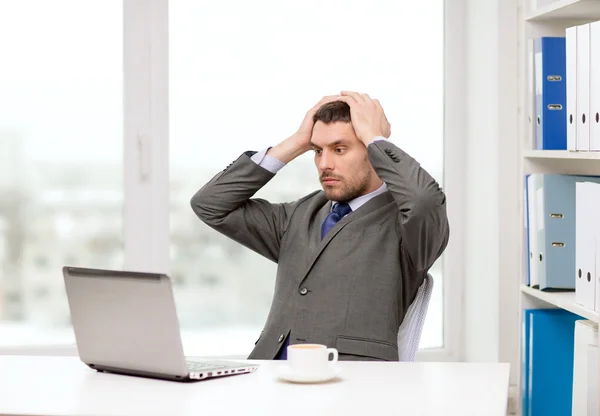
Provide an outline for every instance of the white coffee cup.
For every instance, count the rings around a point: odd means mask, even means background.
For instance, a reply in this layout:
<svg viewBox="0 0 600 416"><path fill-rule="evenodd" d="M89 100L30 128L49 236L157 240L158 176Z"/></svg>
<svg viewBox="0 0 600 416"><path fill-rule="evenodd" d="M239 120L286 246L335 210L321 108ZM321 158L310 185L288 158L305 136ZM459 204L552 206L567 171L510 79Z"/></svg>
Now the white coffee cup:
<svg viewBox="0 0 600 416"><path fill-rule="evenodd" d="M287 358L288 364L294 372L308 374L320 373L328 370L331 364L338 361L338 351L334 348L329 348L325 345L319 344L295 344L287 347ZM333 354L332 360L329 360L331 354Z"/></svg>

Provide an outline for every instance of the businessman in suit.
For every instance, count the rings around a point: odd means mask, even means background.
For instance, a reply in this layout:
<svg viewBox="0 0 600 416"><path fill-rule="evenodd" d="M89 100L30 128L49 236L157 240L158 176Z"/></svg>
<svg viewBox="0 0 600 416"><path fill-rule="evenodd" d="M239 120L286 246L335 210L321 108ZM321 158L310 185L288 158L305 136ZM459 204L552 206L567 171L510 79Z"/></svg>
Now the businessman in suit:
<svg viewBox="0 0 600 416"><path fill-rule="evenodd" d="M337 348L340 360L398 361L397 332L407 310L429 269L446 248L449 236L445 196L436 181L409 155L389 140L390 126L380 103L365 94L343 91L339 95L325 97L307 113L297 132L277 145L261 152L247 151L201 188L191 199L191 206L198 217L212 228L278 264L273 301L264 327L248 359L285 359L287 344L318 343ZM293 202L273 203L253 197L285 165L312 149L322 188Z"/></svg>

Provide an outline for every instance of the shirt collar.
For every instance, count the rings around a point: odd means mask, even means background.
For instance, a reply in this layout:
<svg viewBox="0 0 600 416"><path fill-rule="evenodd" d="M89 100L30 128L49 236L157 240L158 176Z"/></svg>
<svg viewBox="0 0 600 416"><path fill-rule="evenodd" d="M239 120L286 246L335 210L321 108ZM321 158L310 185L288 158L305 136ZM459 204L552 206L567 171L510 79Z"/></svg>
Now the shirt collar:
<svg viewBox="0 0 600 416"><path fill-rule="evenodd" d="M378 195L379 195L387 191L387 186L384 181L381 186L376 190L364 195L358 197L348 202L352 211L355 211L371 199ZM337 202L337 201L332 201L331 210Z"/></svg>

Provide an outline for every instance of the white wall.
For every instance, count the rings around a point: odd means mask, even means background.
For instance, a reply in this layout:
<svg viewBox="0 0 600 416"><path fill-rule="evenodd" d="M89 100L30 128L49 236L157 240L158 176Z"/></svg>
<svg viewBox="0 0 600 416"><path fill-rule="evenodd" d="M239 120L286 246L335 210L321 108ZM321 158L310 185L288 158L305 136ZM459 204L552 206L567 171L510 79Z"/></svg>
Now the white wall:
<svg viewBox="0 0 600 416"><path fill-rule="evenodd" d="M497 26L497 1L466 0L466 105L467 112L466 125L466 221L465 268L464 291L465 300L464 311L464 359L471 361L483 361L496 360L498 355L498 227L497 219L498 205L497 184L498 180L497 157L498 136L497 127L498 89L495 81L498 73Z"/></svg>
<svg viewBox="0 0 600 416"><path fill-rule="evenodd" d="M518 256L518 237L509 231L516 228L513 221L518 218L517 177L517 75L518 71L517 52L518 45L517 0L465 0L466 118L465 133L466 148L465 259L463 284L464 292L463 359L469 361L508 361L515 364L518 357Z"/></svg>
<svg viewBox="0 0 600 416"><path fill-rule="evenodd" d="M520 33L521 27L520 23L519 0L500 0L498 11L498 82L498 189L498 234L499 278L498 283L499 305L498 318L499 326L498 361L511 362L511 384L516 384L518 373L520 320L519 301L520 296L521 246L519 224L523 223L520 206L522 179L519 172L520 145L519 134L520 105L519 92L520 79L525 75L519 54Z"/></svg>

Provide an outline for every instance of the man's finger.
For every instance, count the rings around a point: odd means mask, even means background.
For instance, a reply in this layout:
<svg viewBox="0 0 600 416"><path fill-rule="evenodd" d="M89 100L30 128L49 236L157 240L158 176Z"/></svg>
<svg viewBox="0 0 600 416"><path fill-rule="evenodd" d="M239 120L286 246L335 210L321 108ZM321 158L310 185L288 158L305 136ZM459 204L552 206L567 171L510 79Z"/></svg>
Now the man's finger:
<svg viewBox="0 0 600 416"><path fill-rule="evenodd" d="M363 94L360 94L366 104L373 104L373 101L369 95L365 93L361 93Z"/></svg>
<svg viewBox="0 0 600 416"><path fill-rule="evenodd" d="M342 101L347 103L351 107L355 106L359 104L352 96L341 96L338 101Z"/></svg>
<svg viewBox="0 0 600 416"><path fill-rule="evenodd" d="M333 101L342 96L338 94L339 95L332 95L323 97L322 101L326 102Z"/></svg>
<svg viewBox="0 0 600 416"><path fill-rule="evenodd" d="M380 102L378 99L374 99L373 102L377 108L378 109L382 112L384 119L388 122L387 118Z"/></svg>
<svg viewBox="0 0 600 416"><path fill-rule="evenodd" d="M382 126L385 130L384 133L384 137L389 138L391 134L391 124L390 124L379 100L374 98L373 102L377 108L379 110L380 110L383 116L384 120L384 125Z"/></svg>
<svg viewBox="0 0 600 416"><path fill-rule="evenodd" d="M329 96L326 96L321 99L311 110L312 112L316 112L321 106L329 102L336 101L340 99L342 97L339 95L333 95Z"/></svg>
<svg viewBox="0 0 600 416"><path fill-rule="evenodd" d="M344 96L348 96L353 98L357 103L361 104L365 104L365 99L359 93L350 91L341 91L341 95Z"/></svg>
<svg viewBox="0 0 600 416"><path fill-rule="evenodd" d="M340 98L342 96L338 95L333 95L329 96L326 96L321 99L317 104L317 105L321 105L335 100Z"/></svg>

